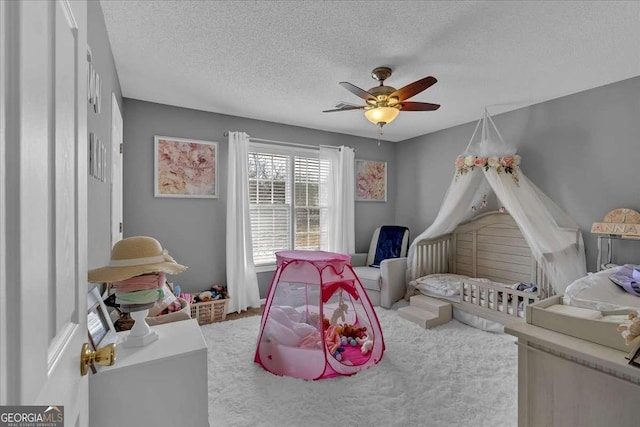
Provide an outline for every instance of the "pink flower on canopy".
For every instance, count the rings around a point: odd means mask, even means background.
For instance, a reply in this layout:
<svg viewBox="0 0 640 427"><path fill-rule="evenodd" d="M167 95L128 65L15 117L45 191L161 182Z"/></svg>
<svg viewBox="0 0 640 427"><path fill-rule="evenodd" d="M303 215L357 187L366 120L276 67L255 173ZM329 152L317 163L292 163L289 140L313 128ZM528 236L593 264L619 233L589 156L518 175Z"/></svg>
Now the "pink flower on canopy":
<svg viewBox="0 0 640 427"><path fill-rule="evenodd" d="M504 167L512 167L514 164L514 160L513 156L505 156L500 159L501 161L501 165Z"/></svg>
<svg viewBox="0 0 640 427"><path fill-rule="evenodd" d="M456 158L455 163L456 168L460 168L464 167L465 163L464 156L461 155Z"/></svg>
<svg viewBox="0 0 640 427"><path fill-rule="evenodd" d="M483 167L486 165L487 159L482 157L477 157L474 162L474 165L478 167Z"/></svg>

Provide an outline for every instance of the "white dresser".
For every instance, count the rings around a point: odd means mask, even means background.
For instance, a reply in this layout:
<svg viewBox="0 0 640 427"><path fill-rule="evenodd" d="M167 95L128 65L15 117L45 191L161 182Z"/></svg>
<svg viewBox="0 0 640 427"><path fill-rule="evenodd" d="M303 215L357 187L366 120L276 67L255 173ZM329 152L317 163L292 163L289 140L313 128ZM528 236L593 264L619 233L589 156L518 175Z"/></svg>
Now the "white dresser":
<svg viewBox="0 0 640 427"><path fill-rule="evenodd" d="M175 427L208 427L208 389L207 346L197 321L193 319L159 325L151 327L159 333L159 339L143 347L131 347L117 346L115 365L107 367L99 367L97 374L90 374L89 383L89 426L94 427L133 426L138 427ZM118 335L119 342L129 333L121 331Z"/></svg>
<svg viewBox="0 0 640 427"><path fill-rule="evenodd" d="M518 427L556 426L569 427L637 427L640 416L640 368L629 365L625 357L627 353L522 322L510 324L505 327L506 332L518 338Z"/></svg>

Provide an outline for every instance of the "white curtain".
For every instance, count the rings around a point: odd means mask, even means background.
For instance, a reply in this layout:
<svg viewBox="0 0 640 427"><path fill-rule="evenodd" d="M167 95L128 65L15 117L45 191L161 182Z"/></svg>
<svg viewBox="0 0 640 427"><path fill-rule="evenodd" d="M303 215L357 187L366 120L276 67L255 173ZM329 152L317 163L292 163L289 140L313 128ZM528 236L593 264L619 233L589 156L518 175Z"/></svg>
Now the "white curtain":
<svg viewBox="0 0 640 427"><path fill-rule="evenodd" d="M558 295L562 294L567 286L576 279L586 275L586 268L583 239L580 233L576 236L577 224L525 176L519 168L519 157L515 155L515 149L506 145L490 117L486 112L478 124L482 124L482 136L479 142L472 146L473 137L463 156L457 159L456 174L446 194L439 212L432 225L415 238L409 249L408 262L411 277L415 278L415 248L418 242L448 234L460 223L466 221L476 214L473 207L479 205L484 197L494 193L507 212L511 214L532 250L532 255L542 267ZM515 162L512 166L512 173L507 173L500 162L503 157L509 157ZM477 160L481 164L487 159L483 166L477 166L473 163ZM493 128L495 136L490 135L490 124ZM466 166L459 167L465 159Z"/></svg>
<svg viewBox="0 0 640 427"><path fill-rule="evenodd" d="M227 288L230 298L227 312L240 312L250 307L260 307L259 289L253 260L250 215L249 207L248 164L248 152L249 136L242 132L229 132L228 149L227 217L226 222L226 268Z"/></svg>
<svg viewBox="0 0 640 427"><path fill-rule="evenodd" d="M353 149L345 146L335 147L328 147L320 146L320 159L328 165L327 173L323 175L320 183L321 211L320 223L321 227L321 249L332 252L351 254L355 252L355 239L354 188L355 183L354 168L355 158Z"/></svg>

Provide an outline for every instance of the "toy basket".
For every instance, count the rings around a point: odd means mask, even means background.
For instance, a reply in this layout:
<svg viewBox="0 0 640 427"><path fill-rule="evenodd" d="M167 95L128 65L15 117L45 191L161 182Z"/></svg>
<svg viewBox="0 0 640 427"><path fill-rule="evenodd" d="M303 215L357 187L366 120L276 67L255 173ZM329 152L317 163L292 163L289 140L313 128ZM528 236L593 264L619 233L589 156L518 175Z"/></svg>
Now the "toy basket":
<svg viewBox="0 0 640 427"><path fill-rule="evenodd" d="M191 317L197 320L200 325L207 324L224 320L226 316L227 307L229 299L220 299L208 301L191 303Z"/></svg>

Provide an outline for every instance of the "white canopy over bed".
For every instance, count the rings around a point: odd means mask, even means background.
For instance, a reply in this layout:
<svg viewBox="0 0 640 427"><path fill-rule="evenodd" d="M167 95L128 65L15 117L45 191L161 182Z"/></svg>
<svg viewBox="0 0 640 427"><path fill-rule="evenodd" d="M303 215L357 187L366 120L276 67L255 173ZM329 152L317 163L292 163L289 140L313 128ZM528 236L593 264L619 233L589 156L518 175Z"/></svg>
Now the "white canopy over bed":
<svg viewBox="0 0 640 427"><path fill-rule="evenodd" d="M494 193L502 206L514 219L531 249L532 255L542 268L553 286L556 293L561 294L570 283L586 274L586 266L583 240L576 223L519 170L520 158L513 147L505 143L485 108L484 116L480 119L469 144L463 155L456 158L456 173L448 189L438 215L430 227L415 238L409 249L408 260L411 276L415 279L415 248L420 241L431 239L450 233L461 223L475 216L478 207L484 207L487 196ZM479 142L473 141L481 127Z"/></svg>

